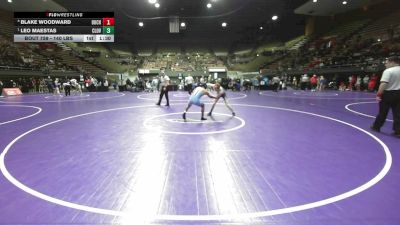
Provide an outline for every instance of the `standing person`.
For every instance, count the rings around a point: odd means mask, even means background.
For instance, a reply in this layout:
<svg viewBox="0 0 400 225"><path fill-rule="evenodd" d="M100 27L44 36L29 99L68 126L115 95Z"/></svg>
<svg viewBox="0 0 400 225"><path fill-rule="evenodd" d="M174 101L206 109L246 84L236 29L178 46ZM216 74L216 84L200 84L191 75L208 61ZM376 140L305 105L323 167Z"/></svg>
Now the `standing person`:
<svg viewBox="0 0 400 225"><path fill-rule="evenodd" d="M45 79L44 78L40 78L39 85L39 93L44 93L45 88L46 86Z"/></svg>
<svg viewBox="0 0 400 225"><path fill-rule="evenodd" d="M170 83L170 78L166 75L165 74L165 70L166 69L162 68L160 70L160 94L158 103L156 103L156 105L160 105L163 97L165 93L166 101L167 99L167 104L164 106L169 106L168 87Z"/></svg>
<svg viewBox="0 0 400 225"><path fill-rule="evenodd" d="M78 92L81 94L82 94L81 86L80 85L77 81L77 80L73 78L73 79L70 80L69 85L70 83L70 88L72 87Z"/></svg>
<svg viewBox="0 0 400 225"><path fill-rule="evenodd" d="M2 94L3 86L5 85L3 83L0 79L0 97Z"/></svg>
<svg viewBox="0 0 400 225"><path fill-rule="evenodd" d="M301 90L307 90L309 85L309 79L308 74L305 74L301 76L300 81L301 83L300 84Z"/></svg>
<svg viewBox="0 0 400 225"><path fill-rule="evenodd" d="M373 92L375 89L377 83L378 77L377 78L376 74L372 74L372 75L369 80L368 85L368 91Z"/></svg>
<svg viewBox="0 0 400 225"><path fill-rule="evenodd" d="M46 83L48 90L49 93L53 93L54 92L53 81L49 75L47 79L46 78Z"/></svg>
<svg viewBox="0 0 400 225"><path fill-rule="evenodd" d="M377 99L379 102L379 112L371 128L372 129L379 132L381 128L385 122L389 109L392 109L393 117L393 125L394 135L400 138L400 57L396 56L388 58L385 63L386 68L382 75L379 88L377 94Z"/></svg>
<svg viewBox="0 0 400 225"><path fill-rule="evenodd" d="M200 81L198 81L202 84L206 83L205 82L204 76L201 76Z"/></svg>
<svg viewBox="0 0 400 225"><path fill-rule="evenodd" d="M145 87L145 91L148 92L152 92L152 88L151 84L149 80L146 80Z"/></svg>
<svg viewBox="0 0 400 225"><path fill-rule="evenodd" d="M346 88L350 91L353 91L354 89L357 77L354 75L350 76L349 75L348 81L349 85L348 83L348 88Z"/></svg>
<svg viewBox="0 0 400 225"><path fill-rule="evenodd" d="M272 87L272 91L277 92L278 92L279 88L280 80L278 76L274 76L271 81Z"/></svg>
<svg viewBox="0 0 400 225"><path fill-rule="evenodd" d="M216 104L221 97L222 97L227 108L231 111L233 116L235 116L235 113L228 103L226 93L223 87L218 83L215 84L211 86L217 93L217 95L213 104L211 108L211 109L207 115L210 116L212 116L212 112Z"/></svg>
<svg viewBox="0 0 400 225"><path fill-rule="evenodd" d="M361 84L362 80L360 76L358 76L357 75L355 84L355 88L357 91L361 91Z"/></svg>
<svg viewBox="0 0 400 225"><path fill-rule="evenodd" d="M324 77L324 76L321 75L319 81L319 86L318 90L320 91L324 91L324 90L326 86L327 81Z"/></svg>
<svg viewBox="0 0 400 225"><path fill-rule="evenodd" d="M154 77L151 82L152 90L152 92L157 92L158 90L158 84L159 82L157 77Z"/></svg>
<svg viewBox="0 0 400 225"><path fill-rule="evenodd" d="M104 78L103 87L104 85L104 91L108 91L109 89L109 83L107 78Z"/></svg>
<svg viewBox="0 0 400 225"><path fill-rule="evenodd" d="M292 88L297 90L298 83L297 80L296 76L293 76L292 84Z"/></svg>
<svg viewBox="0 0 400 225"><path fill-rule="evenodd" d="M89 88L91 85L91 81L90 77L88 77L84 80L85 86L85 87L87 90L91 90Z"/></svg>
<svg viewBox="0 0 400 225"><path fill-rule="evenodd" d="M286 83L286 82L287 81L284 80L280 81L280 86L281 90L287 90Z"/></svg>
<svg viewBox="0 0 400 225"><path fill-rule="evenodd" d="M182 115L183 118L186 122L186 114L189 109L193 104L201 107L201 120L206 120L208 119L204 118L204 103L202 103L200 102L200 98L204 95L206 95L211 98L215 98L214 99L217 97L212 96L206 89L207 86L204 84L201 86L199 86L194 89L189 99L188 105L187 106L183 114Z"/></svg>
<svg viewBox="0 0 400 225"><path fill-rule="evenodd" d="M190 74L185 78L185 82L187 90L189 94L190 96L193 90L193 84L194 80L192 76Z"/></svg>
<svg viewBox="0 0 400 225"><path fill-rule="evenodd" d="M59 95L60 93L60 83L58 78L55 78L54 85L55 88L54 89L55 94Z"/></svg>
<svg viewBox="0 0 400 225"><path fill-rule="evenodd" d="M65 82L66 83L63 83L64 88L65 92L65 96L70 96L70 92L71 88L70 80L67 78Z"/></svg>
<svg viewBox="0 0 400 225"><path fill-rule="evenodd" d="M252 85L254 89L255 90L259 90L259 81L257 77L255 79L254 77L252 81Z"/></svg>
<svg viewBox="0 0 400 225"><path fill-rule="evenodd" d="M314 92L317 90L318 83L318 79L316 74L314 74L310 79L311 91Z"/></svg>
<svg viewBox="0 0 400 225"><path fill-rule="evenodd" d="M363 82L362 88L365 92L366 91L368 90L369 76L367 75L366 74L362 80Z"/></svg>

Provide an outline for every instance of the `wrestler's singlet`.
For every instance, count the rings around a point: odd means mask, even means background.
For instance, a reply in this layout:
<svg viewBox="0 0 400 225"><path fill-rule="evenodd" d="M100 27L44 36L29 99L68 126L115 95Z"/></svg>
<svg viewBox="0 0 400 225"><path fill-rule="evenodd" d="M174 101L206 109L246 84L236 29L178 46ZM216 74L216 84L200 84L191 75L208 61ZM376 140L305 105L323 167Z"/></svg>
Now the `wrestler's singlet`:
<svg viewBox="0 0 400 225"><path fill-rule="evenodd" d="M191 97L190 95L190 102L197 105L200 104L200 99L204 94L203 89L201 88L195 88L194 92L193 90Z"/></svg>

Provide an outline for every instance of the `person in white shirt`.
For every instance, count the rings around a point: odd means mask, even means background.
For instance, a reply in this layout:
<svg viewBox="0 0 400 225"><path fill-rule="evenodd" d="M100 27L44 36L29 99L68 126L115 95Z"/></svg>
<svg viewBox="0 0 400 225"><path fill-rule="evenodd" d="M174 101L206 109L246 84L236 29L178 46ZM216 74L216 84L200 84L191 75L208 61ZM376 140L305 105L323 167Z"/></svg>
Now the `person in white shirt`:
<svg viewBox="0 0 400 225"><path fill-rule="evenodd" d="M205 80L203 76L200 78L200 82L201 84L205 83Z"/></svg>
<svg viewBox="0 0 400 225"><path fill-rule="evenodd" d="M271 81L272 87L272 89L274 92L278 92L279 88L280 81L281 81L278 76L274 76Z"/></svg>
<svg viewBox="0 0 400 225"><path fill-rule="evenodd" d="M223 87L218 83L217 83L213 85L211 84L206 85L210 87L217 92L217 95L213 104L211 108L211 109L207 115L210 116L212 116L212 111L213 111L215 106L220 98L223 98L225 105L232 113L232 116L235 116L235 113L232 108L228 103L226 93Z"/></svg>
<svg viewBox="0 0 400 225"><path fill-rule="evenodd" d="M55 90L54 88L55 94L60 95L60 84L61 86L59 79L57 78L56 77L54 82Z"/></svg>
<svg viewBox="0 0 400 225"><path fill-rule="evenodd" d="M151 92L152 90L152 86L149 80L146 80L145 87L145 91L147 92Z"/></svg>
<svg viewBox="0 0 400 225"><path fill-rule="evenodd" d="M301 90L307 90L310 84L309 82L310 82L309 78L307 74L304 74L301 78Z"/></svg>
<svg viewBox="0 0 400 225"><path fill-rule="evenodd" d="M387 59L385 63L386 68L383 73L380 81L380 85L377 94L377 99L379 102L379 112L371 128L372 130L380 132L380 128L384 125L388 113L390 109L392 109L393 117L393 125L394 135L400 138L400 56L392 56Z"/></svg>
<svg viewBox="0 0 400 225"><path fill-rule="evenodd" d="M158 78L156 77L154 77L151 83L152 87L152 92L157 92L158 91L158 87L157 89L159 83L158 82Z"/></svg>
<svg viewBox="0 0 400 225"><path fill-rule="evenodd" d="M187 90L190 96L191 92L192 94L193 88L193 84L194 80L192 76L190 74L185 78L185 82Z"/></svg>
<svg viewBox="0 0 400 225"><path fill-rule="evenodd" d="M107 78L104 78L103 83L102 91L108 91L109 89L109 83Z"/></svg>
<svg viewBox="0 0 400 225"><path fill-rule="evenodd" d="M160 71L160 93L159 100L156 104L156 105L160 105L163 97L165 93L166 100L167 102L165 106L169 106L169 100L168 93L169 89L168 89L170 82L170 78L166 75L165 74L165 69L162 68Z"/></svg>
<svg viewBox="0 0 400 225"><path fill-rule="evenodd" d="M80 85L77 81L76 79L71 79L70 82L70 87L72 87L78 92L81 94L82 94L81 86Z"/></svg>
<svg viewBox="0 0 400 225"><path fill-rule="evenodd" d="M361 90L361 80L362 80L360 76L357 76L355 86L356 90L359 91Z"/></svg>

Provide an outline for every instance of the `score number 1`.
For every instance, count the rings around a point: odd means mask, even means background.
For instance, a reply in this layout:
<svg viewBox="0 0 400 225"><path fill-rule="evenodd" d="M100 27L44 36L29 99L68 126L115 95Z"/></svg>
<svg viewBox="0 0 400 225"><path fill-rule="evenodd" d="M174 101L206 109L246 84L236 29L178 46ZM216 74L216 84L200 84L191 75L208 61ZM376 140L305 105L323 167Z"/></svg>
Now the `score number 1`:
<svg viewBox="0 0 400 225"><path fill-rule="evenodd" d="M101 33L106 34L114 34L114 28L115 22L114 18L103 18L103 32Z"/></svg>

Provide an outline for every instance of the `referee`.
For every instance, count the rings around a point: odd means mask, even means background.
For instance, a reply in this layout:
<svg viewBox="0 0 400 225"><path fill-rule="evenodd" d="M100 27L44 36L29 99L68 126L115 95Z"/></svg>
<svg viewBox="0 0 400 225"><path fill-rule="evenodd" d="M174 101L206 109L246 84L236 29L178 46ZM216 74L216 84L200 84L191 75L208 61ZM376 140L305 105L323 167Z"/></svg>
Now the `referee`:
<svg viewBox="0 0 400 225"><path fill-rule="evenodd" d="M386 68L383 73L380 81L380 85L377 94L377 99L379 102L379 113L376 118L371 128L372 129L379 132L385 121L388 113L391 108L392 110L394 123L393 124L394 135L400 138L400 57L398 56L388 57L385 63Z"/></svg>
<svg viewBox="0 0 400 225"><path fill-rule="evenodd" d="M161 103L164 94L167 102L165 106L169 106L169 98L168 94L170 82L170 78L166 75L165 74L165 68L161 68L160 71L160 93L158 102L155 104L159 106Z"/></svg>

